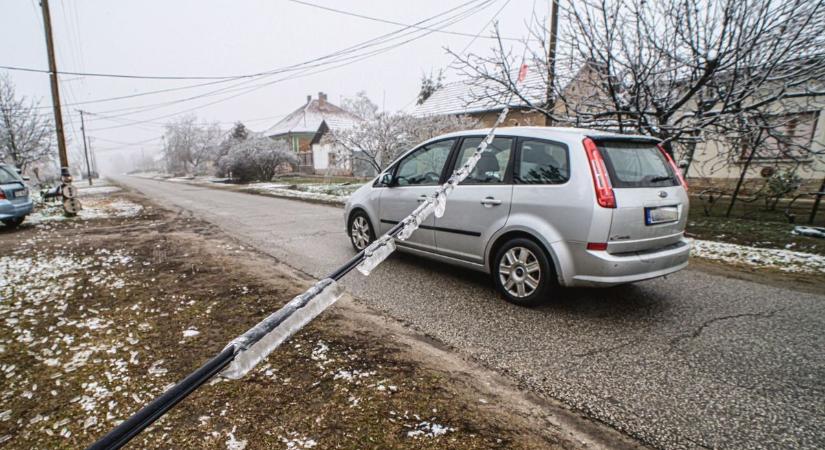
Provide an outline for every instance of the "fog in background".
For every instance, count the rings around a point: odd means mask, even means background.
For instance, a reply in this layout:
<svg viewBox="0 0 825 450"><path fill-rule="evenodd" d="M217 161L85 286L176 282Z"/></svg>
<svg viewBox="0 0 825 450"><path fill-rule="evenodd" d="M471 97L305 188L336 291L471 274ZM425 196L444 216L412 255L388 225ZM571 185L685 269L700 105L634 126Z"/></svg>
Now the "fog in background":
<svg viewBox="0 0 825 450"><path fill-rule="evenodd" d="M59 71L155 76L220 77L254 74L311 60L403 28L403 26L355 17L285 0L202 1L193 0L122 2L98 0L50 0ZM465 18L444 28L446 32L435 32L378 54L337 67L319 66L320 73L291 73L258 79L247 79L113 101L89 103L64 107L65 127L72 167L78 168L82 160L79 107L88 111L86 126L102 174L126 171L160 153L163 123L182 114L193 113L203 120L219 122L226 129L238 120L254 131L262 131L305 102L306 96L326 92L333 103L365 90L373 101L389 111L413 107L423 74L446 67L453 61L443 47L480 53L497 44L490 37L495 14L504 37L526 38L526 23L534 12L540 18L547 17L549 2L526 0L475 1ZM48 69L41 11L37 0L4 0L0 9L0 65ZM157 80L61 75L61 97L65 105L213 82L218 80ZM318 5L404 24L412 24L466 3L423 0L414 2L350 0L344 1L312 0ZM51 114L48 74L1 70L10 74L19 94L41 100L43 114ZM455 80L459 75L446 70L446 81ZM522 44L514 40L506 42L519 52ZM395 43L425 35L423 30ZM214 94L209 93L232 86L236 89ZM273 83L250 91L246 89L266 83ZM288 75L296 78L276 81Z"/></svg>

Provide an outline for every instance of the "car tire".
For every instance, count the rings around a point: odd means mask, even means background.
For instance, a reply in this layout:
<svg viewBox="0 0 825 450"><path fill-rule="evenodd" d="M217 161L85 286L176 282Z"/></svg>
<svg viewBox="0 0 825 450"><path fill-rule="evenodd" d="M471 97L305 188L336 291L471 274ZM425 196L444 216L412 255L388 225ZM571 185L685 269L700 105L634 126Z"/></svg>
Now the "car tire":
<svg viewBox="0 0 825 450"><path fill-rule="evenodd" d="M496 253L491 269L495 285L500 294L508 301L519 306L532 307L544 302L557 286L555 271L545 250L534 241L524 238L514 238L503 244Z"/></svg>
<svg viewBox="0 0 825 450"><path fill-rule="evenodd" d="M20 217L11 219L6 219L2 220L3 224L10 228L15 228L22 224L25 219L25 215L24 217Z"/></svg>
<svg viewBox="0 0 825 450"><path fill-rule="evenodd" d="M365 248L375 240L375 233L369 218L365 212L359 210L351 214L348 224L347 231L354 249L359 252Z"/></svg>

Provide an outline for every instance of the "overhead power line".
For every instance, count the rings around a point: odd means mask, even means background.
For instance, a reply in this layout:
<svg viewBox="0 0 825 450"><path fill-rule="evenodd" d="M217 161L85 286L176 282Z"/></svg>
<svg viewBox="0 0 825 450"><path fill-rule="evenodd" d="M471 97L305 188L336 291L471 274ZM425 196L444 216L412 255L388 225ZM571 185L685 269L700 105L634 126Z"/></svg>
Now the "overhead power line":
<svg viewBox="0 0 825 450"><path fill-rule="evenodd" d="M121 78L130 79L167 80L217 80L234 79L254 76L254 74L239 75L233 76L167 76L145 75L116 74L112 73L77 72L72 71L58 71L57 75L69 75L89 77ZM29 72L50 74L50 70L16 66L0 65L0 69Z"/></svg>
<svg viewBox="0 0 825 450"><path fill-rule="evenodd" d="M255 77L269 73L268 71L244 74L215 76L217 75L203 76L173 75L144 75L98 72L89 72L67 71L62 70L57 72L58 75L71 75L75 76L132 79L161 80L232 80ZM288 0L294 3L300 4L333 12L388 24L398 25L403 27L430 31L447 34L477 38L475 34L447 30L419 25L419 23L409 24L355 13L299 0ZM49 74L50 70L8 65L0 65L0 69ZM520 38L503 37L500 39L507 40L520 41Z"/></svg>
<svg viewBox="0 0 825 450"><path fill-rule="evenodd" d="M143 120L136 120L132 124L144 124L193 111L241 96L270 85L284 81L323 72L355 63L362 60L393 49L433 33L433 30L422 30L412 29L390 39L385 39L365 45L361 44L354 46L361 50L411 35L416 35L403 41L358 54L353 51L340 52L338 56L332 58L327 62L311 64L306 64L300 71L275 80L248 87L242 87L238 85L250 83L255 80L248 80L242 81L236 85L181 100L166 102L156 107L152 107L139 111L109 117L119 117L131 115L136 113L211 96L240 91L240 93L231 95L221 99L181 111ZM487 0L481 3L480 7L458 13L438 22L442 28L450 25L480 12L493 4L496 0ZM130 125L122 124L97 129L94 131L124 127ZM420 22L425 22L446 15L442 13ZM465 3L448 11L453 10L478 1ZM389 34L399 34L403 29Z"/></svg>
<svg viewBox="0 0 825 450"><path fill-rule="evenodd" d="M63 105L64 107L75 106L114 101L155 94L164 93L226 83L243 79L246 82L251 82L257 79L292 71L297 71L309 67L314 67L337 62L336 59L344 58L346 55L395 40L407 35L420 31L419 27L426 23L430 33L422 34L422 37L457 22L458 20L450 21L458 16L465 15L461 20L486 8L493 0L470 0L437 14L397 30L380 35L325 55L302 62L258 73L218 79L202 83L178 87L142 92L121 96L77 102ZM468 9L449 16L448 15L471 5L477 8ZM78 72L59 72L60 74L75 75L82 74ZM38 72L44 72L37 69L23 69ZM138 109L143 107L133 107L124 109ZM0 66L0 68L8 68L13 66ZM445 22L449 22L445 26L440 25ZM427 22L439 20L431 24ZM118 110L110 110L106 112L114 112ZM238 84L246 84L242 82Z"/></svg>
<svg viewBox="0 0 825 450"><path fill-rule="evenodd" d="M460 36L471 37L475 40L480 36L469 33L446 30L432 28L428 27L412 25L401 22L370 16L325 6L301 0L288 0L288 1L299 4L332 12L345 15L387 24L397 25L425 30L431 30L439 33ZM502 40L521 41L521 38L505 37L501 37ZM489 36L483 38L492 39L496 39L496 37Z"/></svg>

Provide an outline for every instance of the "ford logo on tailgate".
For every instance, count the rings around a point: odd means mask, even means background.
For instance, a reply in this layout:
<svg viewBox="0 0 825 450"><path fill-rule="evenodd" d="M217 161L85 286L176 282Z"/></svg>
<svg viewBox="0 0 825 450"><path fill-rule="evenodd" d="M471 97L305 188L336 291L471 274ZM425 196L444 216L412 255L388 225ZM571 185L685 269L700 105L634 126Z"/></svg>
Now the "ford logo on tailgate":
<svg viewBox="0 0 825 450"><path fill-rule="evenodd" d="M668 195L669 194L665 191L659 191L658 194L659 197L662 198L666 198Z"/></svg>

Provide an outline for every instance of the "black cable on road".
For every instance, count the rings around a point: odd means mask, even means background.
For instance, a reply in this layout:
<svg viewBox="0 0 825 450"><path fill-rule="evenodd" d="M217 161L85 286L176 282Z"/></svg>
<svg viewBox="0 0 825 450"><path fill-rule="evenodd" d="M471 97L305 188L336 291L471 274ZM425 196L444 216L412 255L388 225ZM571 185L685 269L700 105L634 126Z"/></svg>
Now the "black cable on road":
<svg viewBox="0 0 825 450"><path fill-rule="evenodd" d="M112 450L121 448L142 431L148 427L178 403L229 365L234 360L238 350L233 345L229 345L205 364L158 397L90 446L86 450ZM360 251L356 255L329 274L326 278L338 281L358 266L365 256L365 250ZM395 237L404 226L404 222L399 222L390 229L385 235ZM284 311L285 307L277 312Z"/></svg>
<svg viewBox="0 0 825 450"><path fill-rule="evenodd" d="M202 366L154 400L89 447L88 450L118 449L127 443L135 436L150 425L178 403L222 370L234 359L235 351L234 346L229 346Z"/></svg>

